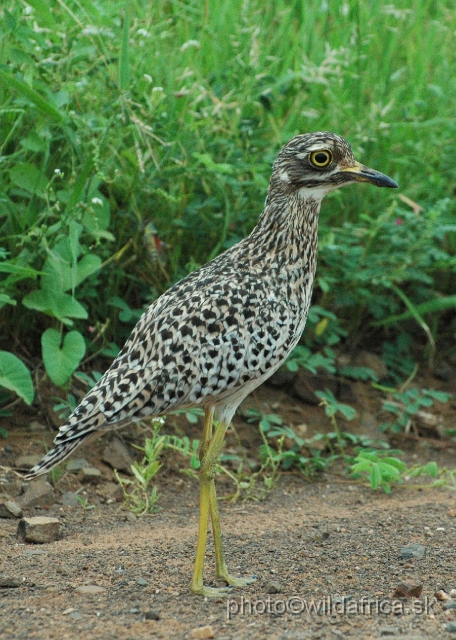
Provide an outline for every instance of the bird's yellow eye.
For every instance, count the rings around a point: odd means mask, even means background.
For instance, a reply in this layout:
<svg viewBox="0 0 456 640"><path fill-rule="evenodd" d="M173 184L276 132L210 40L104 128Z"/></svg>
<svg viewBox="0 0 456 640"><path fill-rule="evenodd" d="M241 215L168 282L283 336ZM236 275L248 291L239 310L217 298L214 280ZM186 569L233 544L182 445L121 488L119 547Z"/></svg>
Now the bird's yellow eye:
<svg viewBox="0 0 456 640"><path fill-rule="evenodd" d="M331 163L332 159L332 153L328 150L324 150L320 151L315 151L310 153L309 159L312 165L316 167L321 168L325 167Z"/></svg>

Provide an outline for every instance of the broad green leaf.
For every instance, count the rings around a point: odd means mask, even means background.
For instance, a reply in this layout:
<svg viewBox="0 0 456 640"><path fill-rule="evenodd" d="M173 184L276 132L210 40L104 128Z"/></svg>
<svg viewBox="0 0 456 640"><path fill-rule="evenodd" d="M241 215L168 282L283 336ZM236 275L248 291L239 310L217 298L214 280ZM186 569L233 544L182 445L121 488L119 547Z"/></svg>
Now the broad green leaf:
<svg viewBox="0 0 456 640"><path fill-rule="evenodd" d="M44 192L48 183L48 179L35 165L28 163L17 163L10 171L10 177L13 183L28 192L34 194L42 195Z"/></svg>
<svg viewBox="0 0 456 640"><path fill-rule="evenodd" d="M83 336L77 331L71 331L63 338L63 344L61 344L61 334L56 330L49 327L42 335L41 339L43 359L46 371L53 383L59 386L64 385L79 365L85 353L85 344Z"/></svg>
<svg viewBox="0 0 456 640"><path fill-rule="evenodd" d="M30 406L34 398L34 392L33 385L30 373L27 368L21 360L13 354L5 351L0 351L0 385L15 392Z"/></svg>
<svg viewBox="0 0 456 640"><path fill-rule="evenodd" d="M9 296L10 295L4 294L0 294L0 309L6 304L11 304L9 305L15 306L18 302Z"/></svg>
<svg viewBox="0 0 456 640"><path fill-rule="evenodd" d="M31 292L23 298L22 302L27 308L37 310L57 318L66 324L73 324L67 319L71 318L87 319L88 315L84 307L75 299L70 295L57 290L53 292L52 289L40 289Z"/></svg>

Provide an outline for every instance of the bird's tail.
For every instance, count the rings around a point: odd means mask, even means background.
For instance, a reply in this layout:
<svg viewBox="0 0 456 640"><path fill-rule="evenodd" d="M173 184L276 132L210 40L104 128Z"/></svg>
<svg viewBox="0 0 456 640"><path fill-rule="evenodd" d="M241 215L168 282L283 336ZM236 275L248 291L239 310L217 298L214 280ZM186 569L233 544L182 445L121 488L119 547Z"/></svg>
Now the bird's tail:
<svg viewBox="0 0 456 640"><path fill-rule="evenodd" d="M71 439L65 440L58 444L46 454L40 462L31 469L25 477L25 480L31 480L50 471L51 469L64 460L78 447L92 436L94 432L85 432Z"/></svg>

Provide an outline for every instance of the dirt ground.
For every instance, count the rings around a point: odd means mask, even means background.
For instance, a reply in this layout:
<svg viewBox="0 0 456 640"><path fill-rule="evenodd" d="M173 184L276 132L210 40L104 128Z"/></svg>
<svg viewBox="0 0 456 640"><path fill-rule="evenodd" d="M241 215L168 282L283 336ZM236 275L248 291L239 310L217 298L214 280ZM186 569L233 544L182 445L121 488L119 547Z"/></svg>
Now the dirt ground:
<svg viewBox="0 0 456 640"><path fill-rule="evenodd" d="M67 473L55 483L56 501L48 506L25 510L25 516L58 516L62 530L56 543L37 545L17 543L17 520L0 518L0 573L21 582L17 588L0 588L0 637L7 639L84 639L215 638L219 640L265 639L282 640L395 637L405 640L456 638L447 625L456 619L456 609L446 609L433 595L438 591L456 589L456 491L449 488L429 489L398 487L389 496L349 479L337 464L312 483L298 474L283 474L276 488L264 502L219 502L228 566L235 575L257 575L255 584L216 600L206 600L189 592L196 542L198 515L198 482L179 472L179 460L173 459L163 466L158 479L161 511L152 516L139 518L120 509L120 503L103 500L102 485L81 487L77 477ZM18 424L11 424L9 439L0 442L0 475L3 491L21 484L9 467L20 454L44 453L43 440L50 443L54 434L29 431L30 416L24 415ZM309 434L331 428L320 407L310 407L266 386L245 405L279 413L295 427L306 422ZM409 463L437 460L441 466L455 468L455 444L448 440L414 437L401 442ZM350 425L350 430L378 435L375 398L368 386L360 383L356 390L359 419ZM104 443L102 438L72 457L84 457L102 471L103 483L113 481L113 471L100 460ZM423 586L419 597L402 599L392 596L404 578ZM63 505L62 496L67 491L79 488L93 509ZM248 451L257 445L256 427L246 425L238 417L239 435ZM400 549L418 543L426 548L422 559L401 560ZM210 539L206 561L206 584L213 584L213 551ZM217 485L221 496L234 491L228 479L221 478ZM445 414L445 427L456 426L454 404ZM85 584L104 588L97 594L78 593L77 589ZM187 427L198 438L199 427ZM236 447L229 435L226 447Z"/></svg>

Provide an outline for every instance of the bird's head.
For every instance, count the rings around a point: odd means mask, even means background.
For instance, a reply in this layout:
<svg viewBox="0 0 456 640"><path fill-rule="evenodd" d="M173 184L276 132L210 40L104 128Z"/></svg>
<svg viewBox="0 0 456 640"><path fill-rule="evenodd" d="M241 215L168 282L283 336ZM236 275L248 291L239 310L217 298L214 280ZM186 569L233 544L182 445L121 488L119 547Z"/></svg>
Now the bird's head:
<svg viewBox="0 0 456 640"><path fill-rule="evenodd" d="M397 188L398 186L391 178L358 162L355 158L348 142L343 138L331 132L318 132L296 136L283 147L274 164L273 173L273 182L287 191L295 193L302 198L312 198L319 201L328 193L340 187L357 182L369 182L379 187Z"/></svg>

